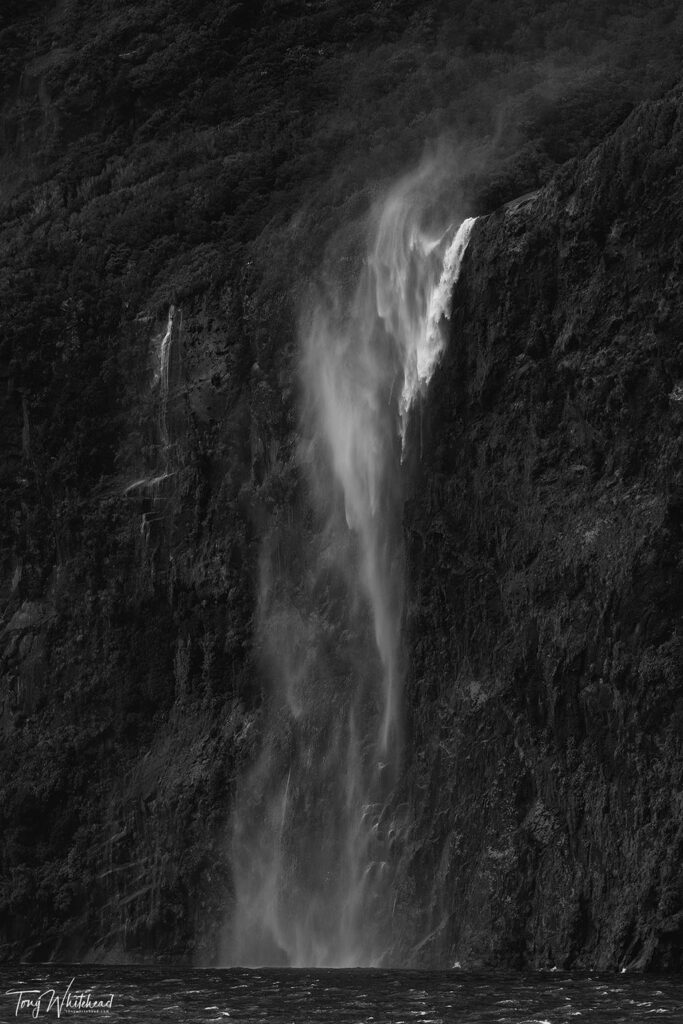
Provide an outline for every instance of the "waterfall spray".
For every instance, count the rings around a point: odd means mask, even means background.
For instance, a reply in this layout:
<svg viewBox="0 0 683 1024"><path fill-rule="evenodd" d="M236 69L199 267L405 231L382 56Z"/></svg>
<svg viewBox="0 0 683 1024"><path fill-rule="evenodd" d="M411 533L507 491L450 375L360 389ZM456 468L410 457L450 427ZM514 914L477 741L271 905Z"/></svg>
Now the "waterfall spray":
<svg viewBox="0 0 683 1024"><path fill-rule="evenodd" d="M382 963L390 943L392 848L397 823L391 820L390 795L401 763L401 695L404 670L401 635L403 609L402 454L411 405L428 384L444 345L442 325L474 221L430 231L424 226L438 177L434 165L426 165L397 184L374 213L375 228L354 296L345 303L339 284L329 281L301 322L301 373L303 392L301 462L309 481L314 525L302 540L274 527L262 551L258 635L264 665L273 684L261 755L239 790L234 816L232 854L236 896L225 956L230 963L306 966L370 966ZM290 571L282 572L280 556L283 546L289 550Z"/></svg>

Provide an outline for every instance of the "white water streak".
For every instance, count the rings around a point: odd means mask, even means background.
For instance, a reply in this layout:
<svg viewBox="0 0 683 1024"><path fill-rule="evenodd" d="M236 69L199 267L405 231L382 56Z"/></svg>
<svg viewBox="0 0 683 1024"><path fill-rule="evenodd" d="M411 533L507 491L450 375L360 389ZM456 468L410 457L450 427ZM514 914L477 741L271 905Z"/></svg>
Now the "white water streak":
<svg viewBox="0 0 683 1024"><path fill-rule="evenodd" d="M237 899L227 960L234 963L286 962L298 966L363 966L379 964L391 940L391 844L401 827L386 820L385 808L400 767L404 670L401 633L404 593L401 460L411 408L427 386L446 343L442 326L475 220L435 227L430 212L443 170L427 164L393 188L374 215L375 229L353 298L346 302L340 282L329 281L308 314L302 336L303 427L302 462L309 476L319 533L297 535L288 542L296 549L307 535L307 548L296 553L297 575L279 577L273 552L283 541L266 544L262 561L259 634L273 680L273 708L261 756L239 793L234 819L233 862Z"/></svg>
<svg viewBox="0 0 683 1024"><path fill-rule="evenodd" d="M169 389L169 373L170 357L175 310L174 305L170 305L168 314L166 330L161 340L159 351L159 367L157 379L160 384L160 397L159 428L163 445L168 447L169 437L167 416Z"/></svg>
<svg viewBox="0 0 683 1024"><path fill-rule="evenodd" d="M157 450L165 467L158 472L136 479L124 488L123 494L127 495L141 491L149 493L155 500L159 497L160 485L176 473L168 468L169 441L168 416L170 357L172 345L175 314L175 305L170 305L167 317L166 327L163 335L157 335L153 340L156 346L158 343L157 365L151 381L151 389L159 388L157 419L158 441ZM136 320L145 320L149 317L140 315Z"/></svg>
<svg viewBox="0 0 683 1024"><path fill-rule="evenodd" d="M437 236L428 234L421 225L428 196L429 175L422 171L398 184L383 204L376 236L349 315L334 318L337 302L317 308L305 342L306 383L320 428L328 443L334 474L343 491L347 526L359 537L362 553L359 569L361 582L371 610L376 644L384 670L382 679L383 707L379 744L382 755L397 758L400 732L400 626L403 582L401 569L393 563L402 553L391 545L389 518L399 513L400 474L395 459L396 424L391 404L395 381L402 379L398 411L398 432L404 445L410 411L418 395L425 392L446 343L441 321L450 316L450 301L475 220L465 219L454 233L451 226Z"/></svg>

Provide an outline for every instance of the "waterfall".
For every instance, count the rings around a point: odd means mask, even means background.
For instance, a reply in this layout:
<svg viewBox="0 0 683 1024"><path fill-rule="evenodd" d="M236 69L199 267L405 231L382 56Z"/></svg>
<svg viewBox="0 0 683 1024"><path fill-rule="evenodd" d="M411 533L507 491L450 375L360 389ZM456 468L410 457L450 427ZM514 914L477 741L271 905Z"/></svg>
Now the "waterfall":
<svg viewBox="0 0 683 1024"><path fill-rule="evenodd" d="M448 226L433 224L434 167L427 164L398 183L374 211L366 256L353 297L346 298L340 281L328 280L301 319L302 439L298 456L309 483L310 515L299 525L275 521L261 553L257 640L262 662L271 684L261 755L237 791L231 847L236 902L226 930L224 960L232 964L311 966L375 966L384 962L390 945L393 862L402 824L391 808L390 796L400 768L402 740L401 694L404 670L401 629L403 611L402 454L410 410L418 394L424 392L445 344L442 325L474 221Z"/></svg>
<svg viewBox="0 0 683 1024"><path fill-rule="evenodd" d="M171 346L175 311L175 307L171 304L169 308L166 329L161 339L159 350L159 368L154 380L158 380L160 389L159 412L159 432L165 450L168 446L169 440L167 412L168 408L169 382L169 370Z"/></svg>
<svg viewBox="0 0 683 1024"><path fill-rule="evenodd" d="M137 497L142 494L149 495L156 501L160 495L161 484L176 474L169 467L170 439L168 425L169 379L170 358L172 346L175 315L175 306L171 304L168 311L166 326L163 334L157 334L152 343L159 348L155 353L157 361L151 383L152 392L158 388L158 407L156 412L157 448L157 467L161 471L135 479L123 488L123 495Z"/></svg>

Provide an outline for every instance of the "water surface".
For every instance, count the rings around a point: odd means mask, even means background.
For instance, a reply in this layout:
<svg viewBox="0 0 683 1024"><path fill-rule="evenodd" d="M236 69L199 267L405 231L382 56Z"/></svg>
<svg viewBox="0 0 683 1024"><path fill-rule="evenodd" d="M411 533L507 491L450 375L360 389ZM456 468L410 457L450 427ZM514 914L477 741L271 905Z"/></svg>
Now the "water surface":
<svg viewBox="0 0 683 1024"><path fill-rule="evenodd" d="M531 1024L618 1024L642 1024L653 1019L683 1023L683 977L551 973L541 974L473 973L461 971L303 970L274 969L180 970L152 967L59 965L0 965L0 1023L29 1019L150 1023L158 1021L204 1023L222 1021L276 1024ZM18 1008L18 996L5 993L14 990L37 990L41 998L38 1018L32 1018L30 1007ZM110 1009L101 1010L73 1007L79 996L83 1004L89 990L91 1002L112 997ZM49 1005L51 989L62 999L71 980L72 1007Z"/></svg>

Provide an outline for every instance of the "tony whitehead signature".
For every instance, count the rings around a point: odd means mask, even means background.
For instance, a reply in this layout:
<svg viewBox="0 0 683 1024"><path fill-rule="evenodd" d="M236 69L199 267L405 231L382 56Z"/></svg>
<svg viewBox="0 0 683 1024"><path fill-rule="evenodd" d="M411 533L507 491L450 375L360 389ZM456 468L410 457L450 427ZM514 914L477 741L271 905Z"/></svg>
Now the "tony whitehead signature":
<svg viewBox="0 0 683 1024"><path fill-rule="evenodd" d="M57 991L54 987L41 992L39 989L19 989L6 991L5 995L17 997L15 1012L15 1017L19 1016L20 1012L28 1012L33 1019L37 1019L42 1013L46 1014L55 1011L57 1017L61 1019L62 1013L71 1013L81 1011L92 1013L106 1013L113 1008L114 993L99 997L94 997L91 989L76 991L71 990L76 978L72 978L62 995L58 995Z"/></svg>

